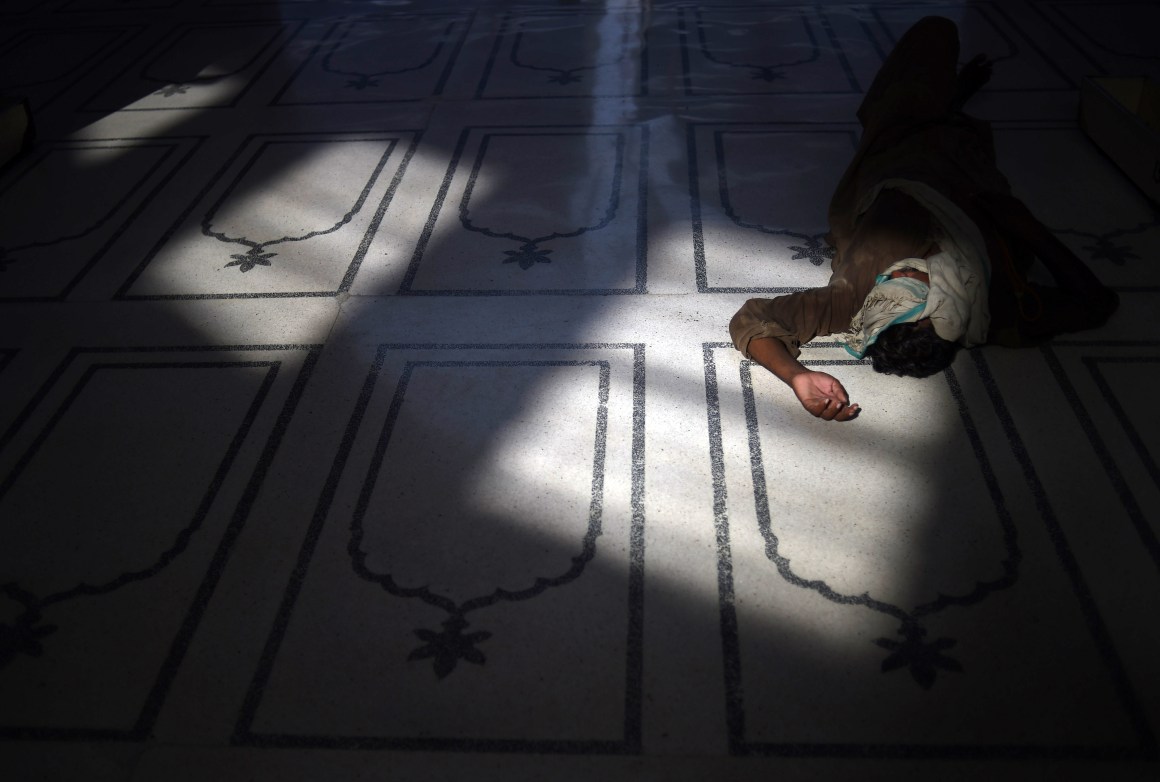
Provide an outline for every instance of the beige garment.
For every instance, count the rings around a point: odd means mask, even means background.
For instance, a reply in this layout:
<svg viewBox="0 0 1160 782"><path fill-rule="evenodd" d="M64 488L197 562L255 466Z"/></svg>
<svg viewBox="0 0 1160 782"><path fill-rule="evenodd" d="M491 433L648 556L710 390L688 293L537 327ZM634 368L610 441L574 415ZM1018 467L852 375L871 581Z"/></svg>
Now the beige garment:
<svg viewBox="0 0 1160 782"><path fill-rule="evenodd" d="M819 335L833 334L847 329L853 316L861 307L877 276L899 259L924 256L932 249L936 227L929 213L910 197L896 190L887 190L882 193L862 218L863 229L849 236L845 247L839 247L831 264L832 274L828 286L801 291L771 299L751 298L734 316L730 324L730 332L734 345L747 356L751 339L771 337L781 340L794 358L800 354L800 346Z"/></svg>
<svg viewBox="0 0 1160 782"><path fill-rule="evenodd" d="M972 218L971 195L985 191L1008 192L1007 181L987 158L988 135L984 135L964 116L959 121L937 124L887 139L871 137L864 140L831 203L829 240L834 248L833 273L826 288L814 288L775 298L753 298L744 304L729 324L734 346L747 355L750 340L769 337L781 340L796 358L802 345L816 336L844 331L885 269L903 258L926 258L943 231L929 211L911 197L896 189L879 189L889 180L912 180L932 187ZM868 210L857 212L875 189L880 190ZM977 224L985 245L992 245L985 225Z"/></svg>
<svg viewBox="0 0 1160 782"><path fill-rule="evenodd" d="M967 348L986 343L990 319L988 301L990 266L986 243L975 223L956 205L932 188L921 183L897 179L884 181L867 195L867 207L884 188L895 188L914 198L932 214L941 230L936 238L941 251L930 257L922 269L929 274L929 292L927 306L920 317L930 318L936 334L943 339L961 344Z"/></svg>
<svg viewBox="0 0 1160 782"><path fill-rule="evenodd" d="M924 183L956 205L978 227L993 269L989 283L990 325L986 341L1011 346L1038 344L1055 334L1097 327L1115 310L1118 300L1078 258L1052 236L1010 192L1009 184L997 167L989 124L957 112L959 43L956 25L946 18L926 17L910 28L895 46L867 91L857 115L864 131L857 153L835 190L829 211L830 232L826 239L835 251L829 285L770 299L750 299L729 323L734 345L747 355L751 339L765 337L780 339L795 358L802 342L846 329L880 273L899 259L928 256L935 240L931 214L914 200L894 190L882 191L864 215L857 207L877 185L894 178ZM1025 276L1031 261L1029 242L1060 287L1046 288L1027 284Z"/></svg>
<svg viewBox="0 0 1160 782"><path fill-rule="evenodd" d="M876 276L900 259L927 256L938 238L933 216L915 200L895 190L882 190L876 198L869 193L891 178L919 182L935 190L962 210L978 227L991 255L995 244L994 227L980 222L974 200L981 194L1010 194L1009 184L996 167L990 126L955 111L959 43L956 25L948 19L927 16L904 34L874 79L857 113L864 131L857 152L837 186L829 207L829 242L835 251L829 285L770 299L750 299L729 323L734 345L747 355L750 340L767 336L781 340L795 358L800 352L800 345L818 336L844 331L874 285ZM862 214L859 208L870 196L873 205Z"/></svg>
<svg viewBox="0 0 1160 782"><path fill-rule="evenodd" d="M900 259L927 256L943 231L930 212L913 198L896 189L881 189L884 182L902 179L918 182L940 193L971 218L973 210L967 210L972 194L980 192L1006 192L1009 186L989 155L989 131L984 124L959 115L950 120L901 131L878 132L869 129L831 201L829 241L835 250L830 281L826 287L805 290L772 299L749 299L730 322L730 334L736 347L747 355L751 339L770 337L780 339L794 357L800 355L800 345L818 336L845 331L875 283L875 277ZM987 246L991 245L982 225L976 225ZM870 207L860 214L860 209L877 190Z"/></svg>

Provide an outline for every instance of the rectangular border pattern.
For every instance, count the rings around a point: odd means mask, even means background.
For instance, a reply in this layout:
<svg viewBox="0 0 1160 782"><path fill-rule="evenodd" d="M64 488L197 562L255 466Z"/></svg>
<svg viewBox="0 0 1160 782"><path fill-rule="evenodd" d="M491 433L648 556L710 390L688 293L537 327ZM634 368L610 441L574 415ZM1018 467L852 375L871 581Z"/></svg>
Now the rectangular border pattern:
<svg viewBox="0 0 1160 782"><path fill-rule="evenodd" d="M48 149L117 149L110 144L122 142L141 142L128 144L129 149L157 147L166 149L162 159L155 164L145 176L144 184L156 178L157 170L168 168L165 172L127 216L121 220L110 236L80 268L57 294L44 296L0 296L0 302L63 302L82 280L91 271L158 196L184 168L206 140L207 136L165 136L159 137L132 137L89 139L73 142L57 142L51 146L43 144L37 146L38 163ZM190 147L180 159L169 163L168 158L180 150L182 142L192 142ZM132 200L138 193L134 189L111 214L121 211L123 203ZM36 164L29 162L29 168ZM104 220L97 222L98 227Z"/></svg>
<svg viewBox="0 0 1160 782"><path fill-rule="evenodd" d="M113 299L117 301L190 300L292 298L313 298L336 297L349 291L373 240L391 203L422 138L422 130L342 131L309 131L248 134L238 147L152 247L139 264L120 286ZM207 198L209 194L241 157L251 142L261 138L278 139L307 136L372 135L411 134L411 141L403 155L355 253L337 289L332 291L320 291L248 293L133 294L127 293L160 251L176 233L178 229ZM396 146L387 155L388 161L395 153L401 138L392 142Z"/></svg>
<svg viewBox="0 0 1160 782"><path fill-rule="evenodd" d="M151 57L160 56L164 51L163 46L174 43L182 34L198 28L215 29L234 29L267 25L280 27L273 38L256 53L252 62L260 62L264 57L266 61L259 65L245 84L228 102L197 106L178 106L139 108L128 106L93 106L94 102L102 95L102 90L91 96L76 109L78 114L107 114L115 112L202 112L209 110L237 107L275 62L280 52L301 33L307 22L302 19L284 17L258 20L202 19L194 18L176 23L148 50L104 83L106 87L120 84L135 69L147 67ZM154 91L145 93L137 99L150 96Z"/></svg>
<svg viewBox="0 0 1160 782"><path fill-rule="evenodd" d="M234 544L244 528L247 518L317 361L321 349L320 345L236 345L232 346L197 346L106 348L73 348L58 365L14 422L0 438L0 449L4 448L78 357L89 354L133 355L167 353L208 353L266 351L306 351L303 363L288 392L237 505L229 515L229 520L179 629L163 659L157 678L151 688L134 727L128 730L96 728L60 728L17 726L0 726L0 738L43 740L122 741L144 741L148 739L189 646L230 557ZM271 386L282 361L268 361L271 372L264 384L256 404L259 408ZM247 430L258 411L250 409L242 428ZM165 361L164 366L183 366L182 362ZM231 446L231 460L241 442ZM192 361L190 365L202 366L208 362ZM147 361L132 366L151 367ZM39 439L28 451L37 447ZM208 510L209 502L202 503Z"/></svg>
<svg viewBox="0 0 1160 782"><path fill-rule="evenodd" d="M71 71L56 81L66 82L58 88L46 90L52 94L42 100L34 99L34 110L39 112L58 100L71 89L81 82L96 69L110 60L116 53L140 37L147 27L137 25L115 26L93 25L90 26L29 28L18 30L16 35L7 41L0 55L6 54L32 35L36 33L102 32L107 31L116 33L110 40L80 63ZM25 89L18 85L8 88L14 91ZM40 7L29 9L29 13L40 12Z"/></svg>
<svg viewBox="0 0 1160 782"><path fill-rule="evenodd" d="M647 97L649 72L648 65L649 46L647 25L641 8L630 4L621 6L611 4L603 9L579 9L574 7L561 10L549 7L526 6L507 11L500 23L499 30L495 36L495 42L484 66L482 76L474 94L475 100L515 100L570 99L589 100L603 98L618 98ZM510 41L511 24L517 13L521 19L550 16L568 16L576 18L586 16L596 16L602 14L636 15L641 21L641 45L638 80L639 88L635 93L566 96L556 95L507 95L497 96L484 94L505 40Z"/></svg>
<svg viewBox="0 0 1160 782"><path fill-rule="evenodd" d="M728 5L684 4L673 7L677 14L677 28L680 44L683 93L686 97L743 96L802 95L856 95L864 91L853 72L849 61L834 32L833 26L826 12L835 6L789 3L772 6L746 4ZM709 90L698 91L694 88L693 75L689 51L695 36L700 41L701 26L700 9L708 7L715 11L751 11L767 15L771 10L784 11L795 10L805 12L812 11L816 13L829 40L828 44L837 55L842 70L849 84L849 90L807 90L800 93L789 91L753 91L749 92ZM880 49L863 22L870 43L885 60L885 55ZM688 24L686 17L687 11L693 14L692 25Z"/></svg>
<svg viewBox="0 0 1160 782"><path fill-rule="evenodd" d="M1041 346L1040 351L1073 411L1080 426L1121 502L1144 548L1148 553L1156 567L1160 572L1160 541L1131 485L1120 472L1113 455L1070 379L1056 349L1062 348L1142 347L1155 350L1160 347L1160 341L1125 342L1103 341L1094 342L1074 341L1055 341ZM1160 470L1127 412L1115 397L1113 390L1099 370L1099 364L1160 364L1160 352L1151 356L1080 357L1080 361L1089 372L1109 409L1123 428L1136 454L1156 486L1160 489Z"/></svg>
<svg viewBox="0 0 1160 782"><path fill-rule="evenodd" d="M475 19L476 12L472 7L466 7L409 12L383 13L355 16L335 21L327 32L325 39L319 41L286 82L269 102L269 106L344 106L427 101L441 94L454 69ZM341 24L367 21L388 21L398 18L410 18L414 17L444 17L463 22L463 30L454 42L446 64L431 94L426 96L409 98L384 98L361 101L283 101L283 96L314 61L325 46L336 44L332 39Z"/></svg>
<svg viewBox="0 0 1160 782"><path fill-rule="evenodd" d="M464 127L457 144L435 201L397 293L409 296L553 296L566 295L585 296L608 295L631 295L647 293L648 182L650 130L646 123L577 126L573 125L473 125ZM472 131L523 129L552 130L573 129L578 127L588 130L613 129L638 130L640 134L640 156L637 183L639 198L637 213L636 271L635 287L631 288L597 289L488 290L453 289L447 290L417 290L410 288L422 263L423 255L434 231Z"/></svg>
<svg viewBox="0 0 1160 782"><path fill-rule="evenodd" d="M708 282L708 262L705 253L703 219L697 138L698 129L714 128L714 138L719 139L716 132L729 129L750 130L756 133L767 132L771 133L800 134L808 132L813 128L818 132L850 135L854 144L851 149L851 160L857 149L858 126L856 122L818 122L814 123L798 121L773 123L689 122L686 129L687 153L687 163L689 171L689 190L695 273L698 293L741 293L745 294L762 293L787 294L807 289L802 287L732 287L710 286ZM717 169L719 182L723 174L720 168L720 155L713 164ZM730 213L725 216L735 220Z"/></svg>
<svg viewBox="0 0 1160 782"><path fill-rule="evenodd" d="M836 758L951 759L1066 759L1107 761L1154 760L1160 757L1157 740L1116 651L1113 642L1015 426L989 368L979 350L971 351L973 362L1022 471L1066 577L1069 581L1097 650L1106 665L1115 693L1135 731L1135 748L1022 745L928 745L844 743L784 743L749 741L746 737L738 628L734 597L722 425L714 350L734 348L731 343L703 343L711 468L714 491L714 514L717 538L719 599L724 666L729 751L731 755ZM863 364L853 359L825 360L805 360L806 366ZM836 343L809 346L814 349L841 347ZM957 380L948 374L953 394L958 387Z"/></svg>
<svg viewBox="0 0 1160 782"><path fill-rule="evenodd" d="M290 580L244 702L230 744L239 746L376 750L449 751L569 754L638 754L641 750L641 720L643 705L643 642L645 411L645 382L644 345L628 343L539 344L526 343L490 344L387 343L379 345L324 486ZM388 352L404 350L474 351L497 350L633 350L631 509L626 677L625 732L621 742L589 741L561 741L318 735L258 734L251 729L291 616L349 456Z"/></svg>

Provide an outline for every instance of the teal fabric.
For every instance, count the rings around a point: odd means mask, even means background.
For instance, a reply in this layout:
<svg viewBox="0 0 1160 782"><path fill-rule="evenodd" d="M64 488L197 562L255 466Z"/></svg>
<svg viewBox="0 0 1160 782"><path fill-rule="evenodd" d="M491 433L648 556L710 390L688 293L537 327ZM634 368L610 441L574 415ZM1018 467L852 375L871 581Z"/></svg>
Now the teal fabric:
<svg viewBox="0 0 1160 782"><path fill-rule="evenodd" d="M863 317L861 331L862 337L860 350L847 342L843 344L847 352L859 359L863 358L868 347L873 344L884 330L899 323L912 322L919 319L926 307L929 288L925 283L910 277L889 278L889 272L876 276L876 284L867 297L866 304L860 313Z"/></svg>

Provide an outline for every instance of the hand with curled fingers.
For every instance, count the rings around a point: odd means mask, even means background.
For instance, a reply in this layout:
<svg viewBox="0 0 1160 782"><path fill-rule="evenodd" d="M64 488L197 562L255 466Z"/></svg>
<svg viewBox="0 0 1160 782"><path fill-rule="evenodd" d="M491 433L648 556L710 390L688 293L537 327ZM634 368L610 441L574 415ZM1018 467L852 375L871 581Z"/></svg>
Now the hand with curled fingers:
<svg viewBox="0 0 1160 782"><path fill-rule="evenodd" d="M804 408L814 416L826 420L848 421L856 417L860 411L858 404L850 404L848 394L837 379L826 373L810 370L806 370L794 376L790 381L791 387Z"/></svg>

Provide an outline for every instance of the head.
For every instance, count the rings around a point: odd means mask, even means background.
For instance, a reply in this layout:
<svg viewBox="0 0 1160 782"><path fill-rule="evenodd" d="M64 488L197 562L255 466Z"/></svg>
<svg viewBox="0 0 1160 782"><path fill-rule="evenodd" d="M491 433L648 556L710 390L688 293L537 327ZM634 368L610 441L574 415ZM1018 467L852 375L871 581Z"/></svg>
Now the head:
<svg viewBox="0 0 1160 782"><path fill-rule="evenodd" d="M953 361L959 347L957 343L943 339L937 335L928 318L912 322L896 324L879 333L877 340L866 349L865 356L871 359L874 370L881 373L921 378L930 376L948 367Z"/></svg>

